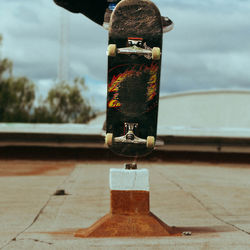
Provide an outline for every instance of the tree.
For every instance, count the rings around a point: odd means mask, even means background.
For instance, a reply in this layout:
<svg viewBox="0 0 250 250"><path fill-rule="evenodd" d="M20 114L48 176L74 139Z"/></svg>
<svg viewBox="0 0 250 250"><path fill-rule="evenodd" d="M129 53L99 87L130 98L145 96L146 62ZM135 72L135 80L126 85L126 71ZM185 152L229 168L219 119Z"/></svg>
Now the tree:
<svg viewBox="0 0 250 250"><path fill-rule="evenodd" d="M9 77L12 76L12 69L13 65L12 62L5 58L6 59L1 59L1 56L0 59L0 82L3 79L5 72ZM0 48L2 44L2 37L0 34Z"/></svg>
<svg viewBox="0 0 250 250"><path fill-rule="evenodd" d="M34 83L25 77L19 77L17 78L12 75L12 71L13 65L11 61L5 58L6 59L0 59L0 122L29 122L30 118L30 114L32 109L35 97ZM1 44L2 38L0 35L0 46Z"/></svg>
<svg viewBox="0 0 250 250"><path fill-rule="evenodd" d="M16 78L12 77L8 77L10 78L0 80L0 122L30 122L30 116L32 109L34 101L35 95L34 88L34 84L25 77Z"/></svg>
<svg viewBox="0 0 250 250"><path fill-rule="evenodd" d="M47 97L39 106L35 108L33 116L31 121L35 123L87 123L90 119L95 117L95 113L91 107L86 99L82 97L82 92L87 90L84 79L80 78L76 78L73 83L73 85L68 84L64 82L60 82L55 85L48 93Z"/></svg>
<svg viewBox="0 0 250 250"><path fill-rule="evenodd" d="M48 94L46 101L48 103L52 116L56 122L65 123L65 122L76 123L85 123L95 116L94 112L89 104L86 99L83 98L81 92L87 89L84 80L81 78L76 78L72 86L64 82L61 82L55 85L55 87L50 90Z"/></svg>
<svg viewBox="0 0 250 250"><path fill-rule="evenodd" d="M47 98L37 107L34 106L35 94L35 84L26 77L14 77L12 73L13 65L11 61L5 58L6 59L0 59L0 122L23 122L46 123L85 123L95 116L94 112L86 99L82 96L82 92L87 90L84 80L81 78L76 78L72 85L65 82L57 83L49 92ZM2 38L0 34L0 45L1 47Z"/></svg>

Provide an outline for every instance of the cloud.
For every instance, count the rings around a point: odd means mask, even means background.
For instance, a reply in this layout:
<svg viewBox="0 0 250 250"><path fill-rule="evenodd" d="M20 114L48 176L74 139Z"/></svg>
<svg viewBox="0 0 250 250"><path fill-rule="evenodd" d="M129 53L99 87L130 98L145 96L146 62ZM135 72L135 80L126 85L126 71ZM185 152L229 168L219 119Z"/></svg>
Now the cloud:
<svg viewBox="0 0 250 250"><path fill-rule="evenodd" d="M223 0L209 0L205 1L191 0L154 0L162 14L170 17L175 23L175 29L164 36L164 42L162 68L161 94L172 92L201 89L227 88L250 88L250 59L249 55L250 49L250 38L249 19L250 5L249 1ZM0 0L0 33L4 36L2 52L3 56L11 59L14 63L14 73L18 75L26 75L38 84L40 90L46 92L48 88L57 77L60 51L60 18L61 8L55 5L52 0L43 0L35 1L27 0L23 1L17 0ZM70 22L69 39L64 41L66 50L68 47L68 58L69 74L71 78L78 77L85 77L90 90L88 95L93 95L95 99L96 106L103 106L106 95L106 76L107 62L106 51L108 39L107 31L80 14L74 14L66 11ZM98 88L98 95L94 94ZM41 84L45 82L49 84Z"/></svg>
<svg viewBox="0 0 250 250"><path fill-rule="evenodd" d="M248 69L250 65L250 59L248 56L250 49L249 41L250 37L248 18L250 6L249 2L229 1L207 1L205 2L192 1L185 5L172 5L164 11L168 10L175 23L175 29L164 37L164 47L163 64L166 70L166 74L161 88L162 92L182 91L198 89L231 88L250 88L250 73Z"/></svg>

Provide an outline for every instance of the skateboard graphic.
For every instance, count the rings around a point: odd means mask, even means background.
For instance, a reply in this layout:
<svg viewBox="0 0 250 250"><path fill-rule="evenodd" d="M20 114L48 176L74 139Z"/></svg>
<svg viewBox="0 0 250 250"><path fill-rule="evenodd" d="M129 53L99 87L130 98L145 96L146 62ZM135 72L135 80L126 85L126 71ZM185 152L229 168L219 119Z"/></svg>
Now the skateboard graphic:
<svg viewBox="0 0 250 250"><path fill-rule="evenodd" d="M120 155L134 157L147 155L154 149L156 138L158 109L161 65L162 35L163 34L161 14L155 4L148 0L122 0L116 6L111 15L109 27L109 43L107 52L108 58L108 70L107 103L106 126L106 143L113 152Z"/></svg>

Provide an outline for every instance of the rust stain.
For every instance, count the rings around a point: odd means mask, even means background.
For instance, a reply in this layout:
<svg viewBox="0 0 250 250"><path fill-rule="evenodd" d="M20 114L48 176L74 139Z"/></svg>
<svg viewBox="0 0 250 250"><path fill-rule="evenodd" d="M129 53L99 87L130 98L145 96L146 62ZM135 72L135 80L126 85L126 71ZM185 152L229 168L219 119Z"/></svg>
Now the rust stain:
<svg viewBox="0 0 250 250"><path fill-rule="evenodd" d="M75 237L87 238L90 237L144 237L175 236L179 236L182 234L180 232L175 230L175 228L169 226L162 221L150 211L149 200L149 191L121 191L111 190L111 200L110 205L111 207L110 212L88 228L80 229L75 233Z"/></svg>
<svg viewBox="0 0 250 250"><path fill-rule="evenodd" d="M60 240L61 239L75 239L74 234L77 232L78 228L74 229L70 228L65 228L67 229L61 229L57 231L39 231L27 232L24 234L30 235L39 234L43 235L44 234L48 235L54 239Z"/></svg>
<svg viewBox="0 0 250 250"><path fill-rule="evenodd" d="M61 176L68 175L72 170L72 169L75 165L76 164L72 161L73 162L57 161L28 161L21 160L11 161L1 160L0 163L0 177L9 176Z"/></svg>
<svg viewBox="0 0 250 250"><path fill-rule="evenodd" d="M149 192L147 191L123 191L111 190L111 213L116 214L148 214L149 212Z"/></svg>
<svg viewBox="0 0 250 250"><path fill-rule="evenodd" d="M148 214L134 214L126 215L114 214L110 213L106 215L99 220L90 227L85 229L80 229L75 233L75 237L87 238L114 237L148 237L171 236L180 236L181 234L175 231L175 229L171 227L166 224L153 214L154 213L149 212Z"/></svg>
<svg viewBox="0 0 250 250"><path fill-rule="evenodd" d="M53 236L58 237L62 236L64 237L66 236L71 237L72 235L72 238L77 231L77 229L64 229L60 231L48 232L39 232L39 233L52 235Z"/></svg>
<svg viewBox="0 0 250 250"><path fill-rule="evenodd" d="M121 217L120 219L118 215L114 215L110 214L106 215L100 220L94 224L90 228L80 229L64 229L60 231L52 232L38 232L43 234L47 234L59 239L63 237L65 240L65 237L70 238L76 237L85 238L91 237L95 238L106 237L138 237L136 238L144 237L159 236L178 237L183 235L182 232L190 232L194 235L198 235L202 234L204 238L206 234L217 236L216 233L221 232L232 232L237 230L229 226L219 225L212 226L208 226L176 227L170 227L163 222L157 217L153 213L148 214L156 220L155 224L159 223L156 227L159 227L160 223L162 225L161 229L165 229L167 230L161 234L163 235L155 235L151 233L144 234L146 230L142 233L137 232L132 235L128 235L134 231L128 233L129 227L126 227L126 230L119 234L119 230L117 230L116 225L111 225L111 216L114 224L118 221L123 223ZM99 231L99 236L95 231L97 227L104 227L105 223L107 227L108 222L111 229L108 230L114 234L107 234L107 229L105 232L106 236L104 236L100 229ZM130 218L130 223L135 221L134 217ZM147 228L144 222L148 222L148 220L141 222L145 225L142 227ZM136 227L132 227L132 230L136 230ZM146 216L140 218L144 220ZM127 216L127 222L129 217ZM137 215L137 220L139 220L138 217ZM115 236L114 232L117 234Z"/></svg>
<svg viewBox="0 0 250 250"><path fill-rule="evenodd" d="M77 230L76 229L72 230L74 229L71 230L67 230L69 231L65 230L56 232L46 232L44 233L48 233L52 235L74 235L75 234Z"/></svg>
<svg viewBox="0 0 250 250"><path fill-rule="evenodd" d="M179 233L186 232L192 232L192 236L194 234L211 234L221 232L232 232L237 230L233 228L233 227L225 225L217 225L213 226L201 226L183 227L176 227L173 229L177 232L181 232Z"/></svg>

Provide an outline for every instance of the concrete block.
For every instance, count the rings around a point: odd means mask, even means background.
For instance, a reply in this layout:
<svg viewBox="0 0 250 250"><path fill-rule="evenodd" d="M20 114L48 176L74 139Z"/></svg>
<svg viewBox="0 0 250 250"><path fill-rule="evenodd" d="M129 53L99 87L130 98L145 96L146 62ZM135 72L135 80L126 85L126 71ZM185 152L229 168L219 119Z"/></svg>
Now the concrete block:
<svg viewBox="0 0 250 250"><path fill-rule="evenodd" d="M149 173L148 169L131 170L121 169L116 169L112 168L111 170L110 168L110 190L118 190L123 191L127 190L144 191L149 191Z"/></svg>

